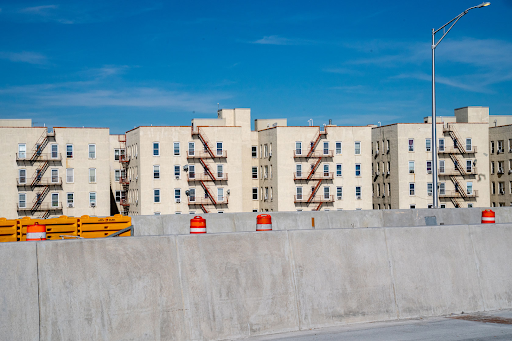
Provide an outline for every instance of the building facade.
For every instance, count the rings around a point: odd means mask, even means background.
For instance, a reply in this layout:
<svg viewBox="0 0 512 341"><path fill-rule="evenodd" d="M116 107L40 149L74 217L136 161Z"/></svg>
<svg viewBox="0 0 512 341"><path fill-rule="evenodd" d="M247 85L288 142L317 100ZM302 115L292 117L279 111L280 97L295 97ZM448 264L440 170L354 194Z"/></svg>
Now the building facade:
<svg viewBox="0 0 512 341"><path fill-rule="evenodd" d="M490 199L492 207L505 206L512 206L512 125L497 126L491 126L489 129L489 139L490 171Z"/></svg>

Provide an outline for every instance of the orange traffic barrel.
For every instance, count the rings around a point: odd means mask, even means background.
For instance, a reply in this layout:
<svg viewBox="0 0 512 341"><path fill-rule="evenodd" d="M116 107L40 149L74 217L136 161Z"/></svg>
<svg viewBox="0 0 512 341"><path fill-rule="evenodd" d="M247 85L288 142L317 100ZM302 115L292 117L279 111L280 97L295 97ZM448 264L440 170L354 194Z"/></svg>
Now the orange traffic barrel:
<svg viewBox="0 0 512 341"><path fill-rule="evenodd" d="M27 225L26 241L37 241L46 240L46 225L39 225L37 222L33 225Z"/></svg>
<svg viewBox="0 0 512 341"><path fill-rule="evenodd" d="M484 210L483 212L482 210L482 215L481 222L482 224L487 223L495 223L495 212L491 210Z"/></svg>
<svg viewBox="0 0 512 341"><path fill-rule="evenodd" d="M190 220L190 233L193 234L199 234L206 233L206 223L205 219L200 216L196 216Z"/></svg>
<svg viewBox="0 0 512 341"><path fill-rule="evenodd" d="M257 220L256 231L272 231L272 227L271 216L267 214L262 214L257 216Z"/></svg>

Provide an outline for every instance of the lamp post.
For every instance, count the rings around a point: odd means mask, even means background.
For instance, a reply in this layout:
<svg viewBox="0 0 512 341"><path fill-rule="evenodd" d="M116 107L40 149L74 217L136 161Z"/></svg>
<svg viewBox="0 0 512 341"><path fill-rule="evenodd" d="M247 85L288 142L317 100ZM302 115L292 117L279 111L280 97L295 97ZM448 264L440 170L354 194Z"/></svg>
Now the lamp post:
<svg viewBox="0 0 512 341"><path fill-rule="evenodd" d="M438 208L438 185L437 152L436 115L436 105L435 82L435 49L457 22L472 9L485 7L490 5L490 2L485 2L479 5L471 7L466 10L438 29L432 29L432 100L432 156L433 170L432 174L433 178L432 185L433 183L433 208ZM442 30L443 28L443 35L436 43L435 38L435 34ZM451 24L451 26L445 31L445 27Z"/></svg>

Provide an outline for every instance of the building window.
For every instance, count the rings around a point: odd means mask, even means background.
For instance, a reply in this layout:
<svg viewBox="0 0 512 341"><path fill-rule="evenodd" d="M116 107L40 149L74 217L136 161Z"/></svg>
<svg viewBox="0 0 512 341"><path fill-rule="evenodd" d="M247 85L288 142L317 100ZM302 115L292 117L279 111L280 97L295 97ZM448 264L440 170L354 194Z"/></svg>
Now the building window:
<svg viewBox="0 0 512 341"><path fill-rule="evenodd" d="M71 144L67 144L66 147L66 157L69 158L73 158L73 145Z"/></svg>
<svg viewBox="0 0 512 341"><path fill-rule="evenodd" d="M323 169L324 169L323 172L323 176L325 177L329 177L329 164L324 164Z"/></svg>
<svg viewBox="0 0 512 341"><path fill-rule="evenodd" d="M388 195L391 195L391 187L390 183L387 184L388 188Z"/></svg>
<svg viewBox="0 0 512 341"><path fill-rule="evenodd" d="M154 179L159 179L160 177L160 169L159 165L154 165L153 168L153 173Z"/></svg>
<svg viewBox="0 0 512 341"><path fill-rule="evenodd" d="M252 167L252 179L258 179L258 167L256 166L257 167Z"/></svg>
<svg viewBox="0 0 512 341"><path fill-rule="evenodd" d="M19 159L25 159L26 157L26 144L19 144L18 147L18 155Z"/></svg>
<svg viewBox="0 0 512 341"><path fill-rule="evenodd" d="M473 204L472 203L468 203L468 208L473 208Z"/></svg>
<svg viewBox="0 0 512 341"><path fill-rule="evenodd" d="M189 201L191 202L195 202L196 197L195 192L195 188L190 188L189 191Z"/></svg>
<svg viewBox="0 0 512 341"><path fill-rule="evenodd" d="M472 161L470 160L466 160L466 172L471 173L472 171Z"/></svg>
<svg viewBox="0 0 512 341"><path fill-rule="evenodd" d="M323 153L324 155L328 155L329 153L329 142L323 142Z"/></svg>
<svg viewBox="0 0 512 341"><path fill-rule="evenodd" d="M175 165L174 168L174 175L176 179L179 179L180 177L180 173L181 169L180 165Z"/></svg>
<svg viewBox="0 0 512 341"><path fill-rule="evenodd" d="M328 186L324 186L324 199L329 199L330 197L330 187Z"/></svg>
<svg viewBox="0 0 512 341"><path fill-rule="evenodd" d="M410 207L410 209L415 209L416 207L416 205L415 204L411 204Z"/></svg>
<svg viewBox="0 0 512 341"><path fill-rule="evenodd" d="M26 182L26 169L20 169L19 172L19 183L21 184L25 184Z"/></svg>
<svg viewBox="0 0 512 341"><path fill-rule="evenodd" d="M257 158L257 146L252 146L251 150L252 158Z"/></svg>
<svg viewBox="0 0 512 341"><path fill-rule="evenodd" d="M180 203L181 201L181 189L174 189L174 198L176 203Z"/></svg>
<svg viewBox="0 0 512 341"><path fill-rule="evenodd" d="M426 140L426 151L429 152L431 151L431 140L432 139L428 138Z"/></svg>
<svg viewBox="0 0 512 341"><path fill-rule="evenodd" d="M355 176L361 176L361 164L355 164Z"/></svg>
<svg viewBox="0 0 512 341"><path fill-rule="evenodd" d="M224 178L223 167L223 165L222 164L218 164L217 167L217 177L221 179Z"/></svg>
<svg viewBox="0 0 512 341"><path fill-rule="evenodd" d="M442 204L441 203L440 208L444 209L442 208L446 208L446 204Z"/></svg>
<svg viewBox="0 0 512 341"><path fill-rule="evenodd" d="M336 153L337 155L342 154L342 142L336 142L335 146L336 148Z"/></svg>
<svg viewBox="0 0 512 341"><path fill-rule="evenodd" d="M96 157L96 145L94 144L89 144L88 148L89 154L89 159L95 159Z"/></svg>
<svg viewBox="0 0 512 341"><path fill-rule="evenodd" d="M67 200L67 207L70 208L74 207L74 193L67 193L66 198L67 196L66 202Z"/></svg>
<svg viewBox="0 0 512 341"><path fill-rule="evenodd" d="M498 161L498 174L503 174L504 172L504 161Z"/></svg>
<svg viewBox="0 0 512 341"><path fill-rule="evenodd" d="M296 177L298 178L302 177L302 165L300 164L296 164ZM257 171L257 168L256 169Z"/></svg>
<svg viewBox="0 0 512 341"><path fill-rule="evenodd" d="M66 182L69 183L73 183L74 181L74 169L72 168L67 168L66 171Z"/></svg>
<svg viewBox="0 0 512 341"><path fill-rule="evenodd" d="M18 204L19 208L26 208L26 194L24 193L19 193L18 200Z"/></svg>
<svg viewBox="0 0 512 341"><path fill-rule="evenodd" d="M409 183L409 195L413 196L414 194L415 196L415 184L413 183Z"/></svg>
<svg viewBox="0 0 512 341"><path fill-rule="evenodd" d="M296 142L295 145L295 154L298 155L302 155L302 142Z"/></svg>
<svg viewBox="0 0 512 341"><path fill-rule="evenodd" d="M266 144L264 144L264 157L267 158L268 156L268 145Z"/></svg>
<svg viewBox="0 0 512 341"><path fill-rule="evenodd" d="M223 144L222 142L218 142L216 143L217 149L216 147L217 156L222 156L223 154Z"/></svg>
<svg viewBox="0 0 512 341"><path fill-rule="evenodd" d="M444 151L445 149L445 140L443 139L439 139L439 145L438 147L439 151Z"/></svg>
<svg viewBox="0 0 512 341"><path fill-rule="evenodd" d="M96 205L96 192L90 192L89 195L89 199L90 205L91 207L95 207Z"/></svg>
<svg viewBox="0 0 512 341"><path fill-rule="evenodd" d="M338 177L342 177L342 164L337 164L336 167L336 176Z"/></svg>
<svg viewBox="0 0 512 341"><path fill-rule="evenodd" d="M408 139L408 151L410 152L414 152L414 139Z"/></svg>
<svg viewBox="0 0 512 341"><path fill-rule="evenodd" d="M115 170L114 171L115 182L119 182L120 180L120 178L121 170L117 169Z"/></svg>
<svg viewBox="0 0 512 341"><path fill-rule="evenodd" d="M491 141L490 146L491 150L491 154L495 153L494 152L494 148L495 150L494 145L494 141Z"/></svg>
<svg viewBox="0 0 512 341"><path fill-rule="evenodd" d="M426 169L428 174L431 174L432 172L432 161L427 161L426 164Z"/></svg>
<svg viewBox="0 0 512 341"><path fill-rule="evenodd" d="M264 167L264 179L268 179L268 167L266 164Z"/></svg>
<svg viewBox="0 0 512 341"><path fill-rule="evenodd" d="M153 145L153 156L158 156L160 155L159 148L159 144L158 142L154 142Z"/></svg>
<svg viewBox="0 0 512 341"><path fill-rule="evenodd" d="M428 196L432 196L433 192L433 184L431 183L427 183L427 194Z"/></svg>
<svg viewBox="0 0 512 341"><path fill-rule="evenodd" d="M174 142L173 145L173 155L175 156L179 156L180 154L180 142Z"/></svg>
<svg viewBox="0 0 512 341"><path fill-rule="evenodd" d="M296 187L296 199L298 200L302 200L303 196L303 188L301 187Z"/></svg>
<svg viewBox="0 0 512 341"><path fill-rule="evenodd" d="M59 181L59 174L58 169L52 169L51 172L51 183L58 183Z"/></svg>
<svg viewBox="0 0 512 341"><path fill-rule="evenodd" d="M359 186L357 186L355 187L356 199L361 199L362 195L361 197L361 187Z"/></svg>
<svg viewBox="0 0 512 341"><path fill-rule="evenodd" d="M252 190L252 199L254 200L258 200L258 189L257 187L253 187Z"/></svg>
<svg viewBox="0 0 512 341"><path fill-rule="evenodd" d="M494 174L495 172L495 167L493 166L495 166L494 162L491 162L491 174Z"/></svg>
<svg viewBox="0 0 512 341"><path fill-rule="evenodd" d="M354 145L355 147L355 153L356 155L360 155L361 153L361 143L360 141L356 141Z"/></svg>
<svg viewBox="0 0 512 341"><path fill-rule="evenodd" d="M415 173L415 165L414 161L410 161L408 162L409 168L409 173Z"/></svg>
<svg viewBox="0 0 512 341"><path fill-rule="evenodd" d="M217 198L219 202L225 201L224 200L224 189L222 188L218 188L217 191Z"/></svg>
<svg viewBox="0 0 512 341"><path fill-rule="evenodd" d="M160 203L160 189L154 189L154 203Z"/></svg>
<svg viewBox="0 0 512 341"><path fill-rule="evenodd" d="M337 187L336 190L336 194L337 200L342 200L343 192L342 187Z"/></svg>
<svg viewBox="0 0 512 341"><path fill-rule="evenodd" d="M58 158L58 145L56 144L52 144L51 147L51 158L54 159Z"/></svg>
<svg viewBox="0 0 512 341"><path fill-rule="evenodd" d="M96 183L96 169L94 168L89 168L89 183Z"/></svg>
<svg viewBox="0 0 512 341"><path fill-rule="evenodd" d="M194 156L195 154L195 143L193 142L189 142L188 145L188 152L189 156Z"/></svg>
<svg viewBox="0 0 512 341"><path fill-rule="evenodd" d="M51 207L55 207L54 208L59 206L59 194L57 193L52 193L51 196Z"/></svg>
<svg viewBox="0 0 512 341"><path fill-rule="evenodd" d="M188 166L189 174L189 178L191 179L195 179L195 165L190 165Z"/></svg>
<svg viewBox="0 0 512 341"><path fill-rule="evenodd" d="M440 182L439 185L439 194L441 195L445 195L445 189L446 187L444 182Z"/></svg>
<svg viewBox="0 0 512 341"><path fill-rule="evenodd" d="M115 191L115 200L118 204L121 200L121 191Z"/></svg>
<svg viewBox="0 0 512 341"><path fill-rule="evenodd" d="M498 142L497 140L497 148L499 153L503 153L504 152L503 147L503 142L504 142L503 140L499 140Z"/></svg>
<svg viewBox="0 0 512 341"><path fill-rule="evenodd" d="M498 186L499 190L499 194L501 195L504 195L505 193L504 186L504 182L500 182L498 183L499 187Z"/></svg>
<svg viewBox="0 0 512 341"><path fill-rule="evenodd" d="M445 162L444 160L440 160L439 163L439 171L440 173L444 173L445 171Z"/></svg>
<svg viewBox="0 0 512 341"><path fill-rule="evenodd" d="M115 161L119 161L120 159L120 149L114 149L114 155Z"/></svg>
<svg viewBox="0 0 512 341"><path fill-rule="evenodd" d="M467 151L471 151L472 149L472 140L471 138L467 138L466 141L466 149Z"/></svg>
<svg viewBox="0 0 512 341"><path fill-rule="evenodd" d="M472 195L473 193L473 186L472 182L467 182L467 193L468 195Z"/></svg>

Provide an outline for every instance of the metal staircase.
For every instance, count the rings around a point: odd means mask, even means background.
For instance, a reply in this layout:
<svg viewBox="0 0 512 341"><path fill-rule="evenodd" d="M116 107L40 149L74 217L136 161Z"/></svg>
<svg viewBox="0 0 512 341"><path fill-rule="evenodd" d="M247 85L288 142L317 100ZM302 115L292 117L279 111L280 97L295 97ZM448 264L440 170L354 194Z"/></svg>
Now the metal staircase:
<svg viewBox="0 0 512 341"><path fill-rule="evenodd" d="M204 150L209 154L211 158L215 158L216 157L210 146L210 143L206 135L205 134L200 132L200 127L197 127L197 130L194 130L193 126L192 129L192 136L197 135L204 147Z"/></svg>
<svg viewBox="0 0 512 341"><path fill-rule="evenodd" d="M454 142L454 146L458 149L461 154L465 154L467 152L464 146L461 141L462 141L457 131L453 125L449 123L447 123L446 127L443 127L443 132L448 133Z"/></svg>
<svg viewBox="0 0 512 341"><path fill-rule="evenodd" d="M30 159L32 162L37 160L41 155L43 151L47 145L49 141L48 137L49 137L48 131L46 129L41 136L40 136L33 149L34 153Z"/></svg>
<svg viewBox="0 0 512 341"><path fill-rule="evenodd" d="M215 181L217 180L215 176L206 162L201 158L199 160L201 164L203 167L205 175L207 175L213 180L211 181Z"/></svg>
<svg viewBox="0 0 512 341"><path fill-rule="evenodd" d="M122 189L120 204L123 207L122 214L126 216L129 214L129 210L130 204L128 200L127 201L130 180L127 177L129 163L130 159L127 154L126 141L126 134L118 135L118 141L120 146L120 150L119 161L123 167L121 171L120 180L119 181L123 188Z"/></svg>
<svg viewBox="0 0 512 341"><path fill-rule="evenodd" d="M40 192L36 193L36 195L33 201L33 205L30 211L31 215L33 215L39 208L43 202L49 192L49 186L45 186Z"/></svg>
<svg viewBox="0 0 512 341"><path fill-rule="evenodd" d="M311 169L311 170L307 178L307 180L311 180L311 179L313 176L315 172L322 160L320 157L316 162Z"/></svg>
<svg viewBox="0 0 512 341"><path fill-rule="evenodd" d="M43 163L37 168L30 186L32 190L36 186L40 183L43 176L46 171L49 167L49 163L50 162L46 161Z"/></svg>
<svg viewBox="0 0 512 341"><path fill-rule="evenodd" d="M312 191L307 201L307 203L311 203L311 202L316 194L317 191L321 184L323 180L319 180L318 182Z"/></svg>
<svg viewBox="0 0 512 341"><path fill-rule="evenodd" d="M206 196L211 200L214 205L217 205L217 202L211 193L209 189L202 180L200 183L205 192Z"/></svg>

